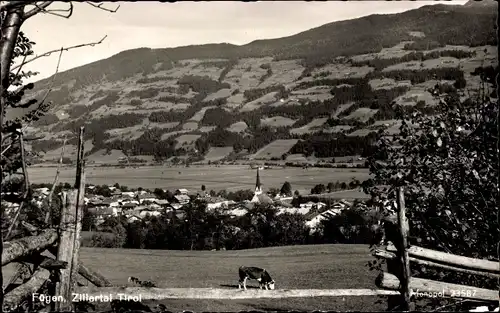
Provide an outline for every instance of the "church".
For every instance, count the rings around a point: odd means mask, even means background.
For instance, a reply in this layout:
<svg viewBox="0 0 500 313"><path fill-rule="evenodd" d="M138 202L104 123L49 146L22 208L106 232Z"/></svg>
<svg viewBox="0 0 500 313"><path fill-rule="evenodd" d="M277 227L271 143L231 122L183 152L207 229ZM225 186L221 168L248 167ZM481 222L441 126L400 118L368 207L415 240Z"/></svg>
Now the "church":
<svg viewBox="0 0 500 313"><path fill-rule="evenodd" d="M267 194L263 193L262 189L262 185L260 179L259 167L258 169L257 167L257 172L255 190L254 195L251 201L250 200L251 203L260 204L273 204L274 202Z"/></svg>

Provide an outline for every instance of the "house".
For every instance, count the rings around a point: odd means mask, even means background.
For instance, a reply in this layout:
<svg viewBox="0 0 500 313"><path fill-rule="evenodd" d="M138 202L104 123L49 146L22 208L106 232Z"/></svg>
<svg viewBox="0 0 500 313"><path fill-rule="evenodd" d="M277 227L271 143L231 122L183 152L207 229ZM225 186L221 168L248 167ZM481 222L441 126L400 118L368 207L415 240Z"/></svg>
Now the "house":
<svg viewBox="0 0 500 313"><path fill-rule="evenodd" d="M175 202L182 205L187 204L190 202L190 197L188 195L184 194L174 195L174 202Z"/></svg>
<svg viewBox="0 0 500 313"><path fill-rule="evenodd" d="M170 203L169 205L172 209L173 210L177 210L181 208L182 208L183 204L177 203Z"/></svg>
<svg viewBox="0 0 500 313"><path fill-rule="evenodd" d="M135 197L135 193L133 192L123 192L120 194L124 197L134 198Z"/></svg>
<svg viewBox="0 0 500 313"><path fill-rule="evenodd" d="M341 213L343 211L340 209L331 209L324 212L320 213L316 215L310 219L305 223L310 229L311 233L317 230L318 227L322 221L328 219Z"/></svg>
<svg viewBox="0 0 500 313"><path fill-rule="evenodd" d="M127 217L127 219L128 223L132 223L136 221L140 221L141 219L141 217L136 215L131 215Z"/></svg>
<svg viewBox="0 0 500 313"><path fill-rule="evenodd" d="M227 214L232 217L238 217L243 216L248 213L248 209L239 207L227 211Z"/></svg>
<svg viewBox="0 0 500 313"><path fill-rule="evenodd" d="M310 212L310 208L301 208L287 207L289 208L281 207L283 208L279 208L278 211L277 215L280 215L285 213L296 214L300 214L305 215Z"/></svg>
<svg viewBox="0 0 500 313"><path fill-rule="evenodd" d="M164 207L168 205L169 203L169 201L164 199L154 199L156 200L152 201L154 203Z"/></svg>
<svg viewBox="0 0 500 313"><path fill-rule="evenodd" d="M186 189L178 189L175 191L175 195L188 195L189 191Z"/></svg>
<svg viewBox="0 0 500 313"><path fill-rule="evenodd" d="M88 208L105 208L109 206L109 205L103 203L103 200L96 198L90 198L86 205L87 205Z"/></svg>
<svg viewBox="0 0 500 313"><path fill-rule="evenodd" d="M229 207L225 212L228 216L233 217L237 217L245 215L252 208L254 204L248 201L245 203L236 203L229 206Z"/></svg>
<svg viewBox="0 0 500 313"><path fill-rule="evenodd" d="M144 203L145 202L153 202L157 200L157 197L154 195L149 193L145 193L137 196L138 199L140 204Z"/></svg>
<svg viewBox="0 0 500 313"><path fill-rule="evenodd" d="M285 194L277 194L274 199L275 200L289 201L293 200L293 196L288 196Z"/></svg>
<svg viewBox="0 0 500 313"><path fill-rule="evenodd" d="M203 198L203 200L206 204L207 202L207 210L212 210L217 208L228 207L231 205L236 204L234 201L225 199L221 197L206 197L208 198Z"/></svg>
<svg viewBox="0 0 500 313"><path fill-rule="evenodd" d="M217 202L211 203L207 203L207 210L211 210L219 208L225 208L229 207L229 205L237 203L235 201L231 200L226 200L224 201Z"/></svg>
<svg viewBox="0 0 500 313"><path fill-rule="evenodd" d="M325 207L326 207L326 204L321 202L313 203L315 202L310 201L309 202L300 204L300 208L307 208L310 210L320 210Z"/></svg>
<svg viewBox="0 0 500 313"><path fill-rule="evenodd" d="M9 214L8 215L12 214L18 210L19 206L19 204L5 201L3 201L2 204L5 210L5 214Z"/></svg>
<svg viewBox="0 0 500 313"><path fill-rule="evenodd" d="M113 201L111 198L105 198L101 200L101 205L106 206L110 206Z"/></svg>
<svg viewBox="0 0 500 313"><path fill-rule="evenodd" d="M142 219L143 218L149 215L152 216L157 216L161 215L161 212L152 208L145 208L139 211L139 215Z"/></svg>
<svg viewBox="0 0 500 313"><path fill-rule="evenodd" d="M126 210L133 209L139 204L137 203L128 202L121 205L122 209L122 210Z"/></svg>
<svg viewBox="0 0 500 313"><path fill-rule="evenodd" d="M103 208L105 209L100 209L95 211L96 218L102 220L103 220L108 217L118 215L116 211L111 208Z"/></svg>
<svg viewBox="0 0 500 313"><path fill-rule="evenodd" d="M113 200L109 203L109 207L118 207L120 206L120 202L115 200L114 202Z"/></svg>
<svg viewBox="0 0 500 313"><path fill-rule="evenodd" d="M37 188L34 190L34 194L42 196L48 196L50 192L49 188L45 187L41 187L43 188Z"/></svg>

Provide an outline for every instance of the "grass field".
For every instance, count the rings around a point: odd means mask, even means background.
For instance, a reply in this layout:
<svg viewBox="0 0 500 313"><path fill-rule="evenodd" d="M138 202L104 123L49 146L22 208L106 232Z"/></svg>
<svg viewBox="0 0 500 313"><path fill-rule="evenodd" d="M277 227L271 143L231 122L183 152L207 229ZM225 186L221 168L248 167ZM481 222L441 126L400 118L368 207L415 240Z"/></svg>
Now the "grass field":
<svg viewBox="0 0 500 313"><path fill-rule="evenodd" d="M101 149L87 157L87 160L93 163L117 163L118 159L122 157L126 157L126 156L121 150L117 150L113 149L114 150L109 151L109 155L105 149Z"/></svg>
<svg viewBox="0 0 500 313"><path fill-rule="evenodd" d="M198 128L198 123L196 122L187 122L182 125L182 129L185 130L190 131L197 130Z"/></svg>
<svg viewBox="0 0 500 313"><path fill-rule="evenodd" d="M284 127L293 125L296 121L296 120L285 117L279 116L273 116L275 117L270 117L259 120L261 121L261 125L265 126L274 127Z"/></svg>
<svg viewBox="0 0 500 313"><path fill-rule="evenodd" d="M244 131L248 128L247 124L244 121L240 121L233 124L229 127L227 129L228 131L235 132L239 133Z"/></svg>
<svg viewBox="0 0 500 313"><path fill-rule="evenodd" d="M199 138L201 137L201 135L193 134L185 134L187 135L182 135L176 138L175 140L177 141L176 148L177 149L178 149L184 146L189 145L193 143ZM185 123L188 124L194 124L192 123Z"/></svg>
<svg viewBox="0 0 500 313"><path fill-rule="evenodd" d="M246 112L254 110L265 104L270 104L280 99L276 99L277 92L270 92L255 100L245 103L240 110L240 112Z"/></svg>
<svg viewBox="0 0 500 313"><path fill-rule="evenodd" d="M219 167L204 165L203 166L179 167L141 167L124 169L117 167L88 167L86 171L87 182L93 184L119 184L135 188L140 187L153 189L158 188L171 189L186 188L192 190L199 190L202 184L206 185L207 190L218 190L225 189L229 191L244 189L253 189L255 185L256 170L252 170L249 166L241 165L231 165ZM272 169L260 171L260 175L264 190L274 187L279 189L285 181L290 182L293 190L298 190L303 194L308 193L316 184L340 181L350 182L353 177L361 181L367 180L369 174L367 169L317 168L304 169L293 167L283 169ZM52 183L57 168L29 167L30 179L32 183ZM75 178L75 167L66 167L61 169L59 181L73 183Z"/></svg>
<svg viewBox="0 0 500 313"><path fill-rule="evenodd" d="M190 118L190 121L199 122L204 118L205 114L205 112L209 109L211 109L215 107L213 106L209 106L201 109L201 110L194 114L194 116Z"/></svg>
<svg viewBox="0 0 500 313"><path fill-rule="evenodd" d="M309 123L301 127L292 129L290 131L291 134L295 134L299 135L316 131L325 124L328 119L329 118L317 118L315 119Z"/></svg>
<svg viewBox="0 0 500 313"><path fill-rule="evenodd" d="M318 201L326 201L326 199L333 200L338 200L343 199L348 200L359 199L366 200L370 199L370 196L363 192L361 188L356 188L358 189L348 190L344 190L328 193L326 193L318 195L312 195L311 198L316 198L320 200Z"/></svg>
<svg viewBox="0 0 500 313"><path fill-rule="evenodd" d="M228 146L230 147L212 147L205 156L204 159L206 161L216 161L220 160L224 158L228 155L234 150L232 146Z"/></svg>
<svg viewBox="0 0 500 313"><path fill-rule="evenodd" d="M359 108L344 118L347 119L353 119L358 120L362 122L366 122L367 121L376 114L378 110L371 109L367 108Z"/></svg>
<svg viewBox="0 0 500 313"><path fill-rule="evenodd" d="M297 139L285 139L283 140L276 140L257 151L252 157L254 159L265 159L269 160L273 158L281 158L283 154L287 153L297 142Z"/></svg>
<svg viewBox="0 0 500 313"><path fill-rule="evenodd" d="M367 245L310 245L266 248L235 251L182 251L82 248L80 258L89 268L96 269L115 285L128 285L127 278L131 276L153 281L163 288L237 288L238 275L237 270L241 265L262 267L269 271L276 283L276 289L355 289L362 288L375 289L375 272L370 272L365 264L372 259ZM144 304L152 306L162 302L170 311L179 312L183 310L189 310L197 312L216 311L266 310L298 310L302 311L325 310L349 311L353 310L376 311L385 309L385 303L376 304L376 300L383 300L383 297L316 297L312 298L231 300L191 300L187 299L152 301L144 301ZM5 278L12 276L13 264L4 267ZM248 283L249 288L257 285L254 281Z"/></svg>

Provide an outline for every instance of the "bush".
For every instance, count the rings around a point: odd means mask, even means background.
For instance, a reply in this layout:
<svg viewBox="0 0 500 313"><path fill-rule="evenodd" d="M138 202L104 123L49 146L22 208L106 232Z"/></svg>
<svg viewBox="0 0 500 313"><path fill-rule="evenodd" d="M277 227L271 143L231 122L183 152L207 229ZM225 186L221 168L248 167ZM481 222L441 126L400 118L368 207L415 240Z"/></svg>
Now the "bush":
<svg viewBox="0 0 500 313"><path fill-rule="evenodd" d="M114 234L110 233L94 233L91 238L82 241L82 246L87 247L110 248L121 248L122 246L120 242Z"/></svg>
<svg viewBox="0 0 500 313"><path fill-rule="evenodd" d="M486 97L461 101L457 94L445 97L436 110L436 115L431 117L417 111L401 124L400 135L391 139L382 135L377 143L376 153L369 159L371 178L364 184L365 191L372 195L384 212L388 210L381 204L386 200L394 201L394 187L404 187L407 212L410 223L410 244L432 249L470 257L494 260L498 257L496 248L499 236L497 220L498 170L497 134L498 120L498 106ZM497 281L439 269L425 269L416 265L412 270L412 275L424 278L492 289L497 288ZM387 238L393 242L395 238Z"/></svg>

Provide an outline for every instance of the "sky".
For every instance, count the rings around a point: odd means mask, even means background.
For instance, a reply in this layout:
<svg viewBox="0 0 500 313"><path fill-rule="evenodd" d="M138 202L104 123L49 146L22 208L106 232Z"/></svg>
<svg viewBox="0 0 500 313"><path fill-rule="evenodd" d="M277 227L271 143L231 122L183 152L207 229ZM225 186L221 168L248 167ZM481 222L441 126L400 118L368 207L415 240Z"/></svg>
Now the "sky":
<svg viewBox="0 0 500 313"><path fill-rule="evenodd" d="M245 44L258 39L270 39L288 36L335 21L352 19L373 14L392 14L418 8L436 1L345 1L313 2L291 1L247 2L187 2L165 3L152 2L110 2L104 3L105 8L113 9L120 5L116 13L107 12L93 7L86 3L74 3L74 11L71 18L67 19L48 14L39 14L27 20L21 28L29 38L36 43L34 47L35 55L41 54L48 51L85 43L97 42L107 34L105 41L99 45L71 50L63 53L59 72L110 57L122 51L141 47L158 48L174 47L197 44L218 43ZM41 58L29 64L25 69L40 72L31 82L51 76L56 68L58 53L54 53L50 56ZM463 5L467 0L439 2L441 4ZM60 2L53 4L51 8L65 8L69 4Z"/></svg>

